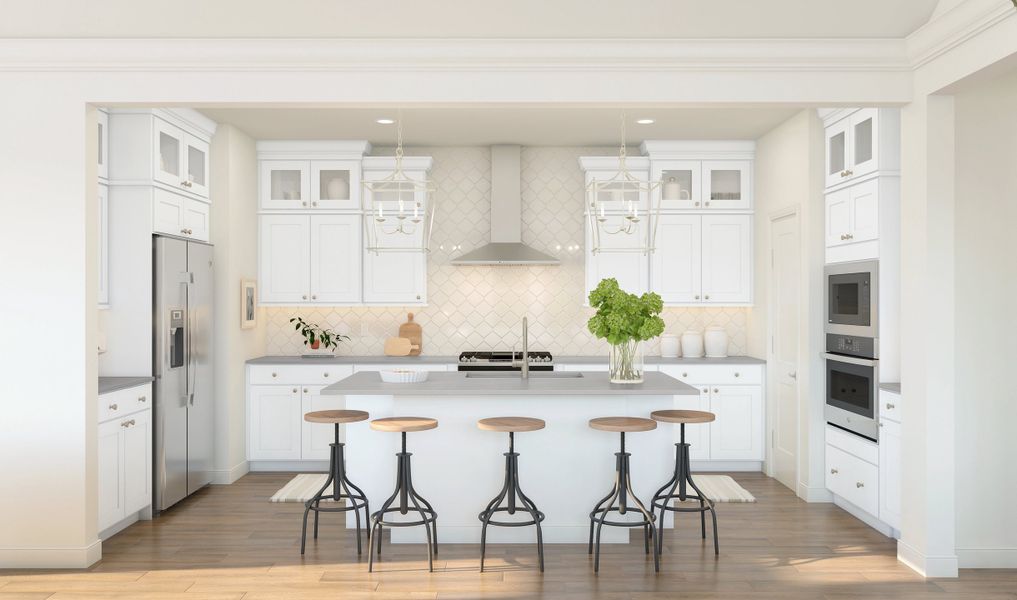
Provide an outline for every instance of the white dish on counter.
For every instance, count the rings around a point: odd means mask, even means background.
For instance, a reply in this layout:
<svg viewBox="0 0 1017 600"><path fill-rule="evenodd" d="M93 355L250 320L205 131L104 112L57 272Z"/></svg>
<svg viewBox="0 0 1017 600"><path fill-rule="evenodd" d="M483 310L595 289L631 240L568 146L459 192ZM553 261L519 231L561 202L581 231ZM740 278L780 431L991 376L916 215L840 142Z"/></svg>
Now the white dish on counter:
<svg viewBox="0 0 1017 600"><path fill-rule="evenodd" d="M385 370L379 372L382 381L388 383L422 383L428 379L428 371L394 370Z"/></svg>

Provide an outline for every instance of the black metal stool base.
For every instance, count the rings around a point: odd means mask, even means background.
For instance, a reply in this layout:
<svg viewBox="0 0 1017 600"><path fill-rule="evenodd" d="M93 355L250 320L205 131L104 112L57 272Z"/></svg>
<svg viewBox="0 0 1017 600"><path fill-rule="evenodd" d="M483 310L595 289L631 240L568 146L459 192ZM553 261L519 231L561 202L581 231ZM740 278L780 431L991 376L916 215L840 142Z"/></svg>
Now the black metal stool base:
<svg viewBox="0 0 1017 600"><path fill-rule="evenodd" d="M633 491L631 483L629 459L631 455L625 451L625 432L620 432L620 452L616 453L616 477L614 485L610 493L598 502L590 514L590 532L588 554L595 553L594 566L595 573L599 572L601 528L605 525L630 528L639 527L644 528L644 549L648 555L652 544L655 572L659 572L659 546L657 542L658 531L654 523L654 517L645 507ZM634 508L643 516L641 521L615 521L606 519L611 512L623 515ZM630 499L634 506L629 505Z"/></svg>
<svg viewBox="0 0 1017 600"><path fill-rule="evenodd" d="M681 442L676 444L676 456L674 476L656 492L651 502L652 512L661 509L657 538L658 552L662 553L664 523L666 512L680 513L685 512L698 512L701 516L701 529L702 539L706 539L706 527L705 514L708 510L711 514L715 555L719 555L719 548L716 509L712 500L706 497L693 481L690 468L689 450L690 445L685 442L685 424L681 423ZM682 502L688 500L699 501L699 507L685 507L672 505L675 500ZM688 486L694 490L695 494L687 493Z"/></svg>
<svg viewBox="0 0 1017 600"><path fill-rule="evenodd" d="M364 492L348 479L345 468L344 445L339 442L339 424L335 424L335 441L330 444L330 459L329 474L325 483L314 496L305 502L305 510L303 518L300 555L305 553L308 513L314 510L313 538L318 539L319 512L333 512L342 513L354 511L356 522L357 555L362 554L360 508L364 509L365 531L369 515L369 504ZM349 501L342 506L320 507L321 500L331 500L335 502ZM328 488L332 488L331 493L325 493Z"/></svg>
<svg viewBox="0 0 1017 600"><path fill-rule="evenodd" d="M506 458L505 481L502 489L478 516L482 523L480 572L484 572L484 568L486 553L486 543L487 527L491 525L503 527L511 527L536 526L536 531L539 571L544 573L544 560L542 534L540 523L545 519L545 515L538 510L534 502L521 491L518 475L518 460L519 454L514 451L514 432L509 432L510 445L509 452L503 454ZM529 514L532 520L526 521L496 521L492 518L498 513L506 513L511 516L520 511ZM500 506L504 499L506 506Z"/></svg>
<svg viewBox="0 0 1017 600"><path fill-rule="evenodd" d="M373 568L375 539L377 539L377 553L380 558L382 543L382 530L383 526L394 527L403 527L424 526L427 538L428 556L428 569L433 573L433 557L438 551L438 546L436 524L437 514L429 503L415 491L412 483L411 470L411 453L406 452L406 432L402 432L402 451L396 454L398 460L396 489L383 504L380 510L370 515L371 524L369 542L369 572L373 572ZM403 516L413 511L421 516L419 521L386 521L383 516L397 512ZM398 506L392 506L398 497Z"/></svg>

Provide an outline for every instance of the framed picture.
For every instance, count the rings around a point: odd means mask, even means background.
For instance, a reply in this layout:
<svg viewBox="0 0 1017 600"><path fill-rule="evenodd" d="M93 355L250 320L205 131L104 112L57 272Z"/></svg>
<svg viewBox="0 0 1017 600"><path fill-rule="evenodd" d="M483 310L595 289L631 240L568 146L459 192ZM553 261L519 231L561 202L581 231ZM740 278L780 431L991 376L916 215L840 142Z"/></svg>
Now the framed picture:
<svg viewBox="0 0 1017 600"><path fill-rule="evenodd" d="M242 280L241 285L241 329L250 329L256 327L257 323L257 283L252 280Z"/></svg>

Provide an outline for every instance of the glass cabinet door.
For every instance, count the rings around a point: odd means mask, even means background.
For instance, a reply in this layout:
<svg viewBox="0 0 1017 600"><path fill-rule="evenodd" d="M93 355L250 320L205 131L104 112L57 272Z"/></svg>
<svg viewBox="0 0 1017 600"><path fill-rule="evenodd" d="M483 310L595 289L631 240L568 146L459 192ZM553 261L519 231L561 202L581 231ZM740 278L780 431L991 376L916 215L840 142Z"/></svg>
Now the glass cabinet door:
<svg viewBox="0 0 1017 600"><path fill-rule="evenodd" d="M877 109L862 109L853 114L850 118L851 136L851 164L849 168L852 172L852 177L857 177L875 171L877 167L878 150L877 139Z"/></svg>
<svg viewBox="0 0 1017 600"><path fill-rule="evenodd" d="M656 181L662 182L655 192L655 197L651 202L651 209L656 207L659 196L661 210L684 209L696 209L702 207L701 175L701 163L697 161L654 161L651 177Z"/></svg>
<svg viewBox="0 0 1017 600"><path fill-rule="evenodd" d="M191 135L186 136L186 182L185 187L189 191L203 197L208 198L208 176L209 148L207 143L202 140Z"/></svg>
<svg viewBox="0 0 1017 600"><path fill-rule="evenodd" d="M260 162L261 180L260 184L261 208L266 209L306 209L310 207L310 161L302 161L264 160Z"/></svg>
<svg viewBox="0 0 1017 600"><path fill-rule="evenodd" d="M97 122L98 156L97 160L98 164L98 177L104 180L108 178L108 147L109 131L108 127L109 121L109 115L105 111L97 110Z"/></svg>
<svg viewBox="0 0 1017 600"><path fill-rule="evenodd" d="M844 119L826 128L826 183L827 187L834 185L846 180L849 176L849 142L848 137L850 132L849 119Z"/></svg>
<svg viewBox="0 0 1017 600"><path fill-rule="evenodd" d="M160 119L156 118L154 122L155 163L154 168L155 179L174 188L186 190L185 182L183 153L185 134L182 130Z"/></svg>
<svg viewBox="0 0 1017 600"><path fill-rule="evenodd" d="M748 209L752 207L751 192L752 188L751 173L751 161L704 161L702 165L703 181L703 195L702 206L706 209Z"/></svg>
<svg viewBox="0 0 1017 600"><path fill-rule="evenodd" d="M359 161L311 161L311 208L343 209L354 210L360 208L360 195L361 189Z"/></svg>

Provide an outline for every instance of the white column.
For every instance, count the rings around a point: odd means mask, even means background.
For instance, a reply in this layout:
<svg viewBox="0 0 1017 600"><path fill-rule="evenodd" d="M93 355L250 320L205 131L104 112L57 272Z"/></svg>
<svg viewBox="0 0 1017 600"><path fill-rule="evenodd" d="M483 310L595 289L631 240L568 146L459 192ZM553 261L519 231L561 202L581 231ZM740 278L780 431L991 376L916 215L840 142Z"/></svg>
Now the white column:
<svg viewBox="0 0 1017 600"><path fill-rule="evenodd" d="M909 308L901 313L901 371L902 391L907 399L902 417L902 535L898 545L898 558L928 577L954 577L958 574L955 541L955 391L954 192L954 114L952 96L920 96L902 110L902 305Z"/></svg>
<svg viewBox="0 0 1017 600"><path fill-rule="evenodd" d="M101 544L97 539L96 444L96 386L97 222L95 114L68 92L67 80L57 85L58 76L4 74L0 78L0 174L3 217L0 221L0 313L4 317L0 332L0 372L3 412L0 422L0 515L0 567L85 567L101 558Z"/></svg>

